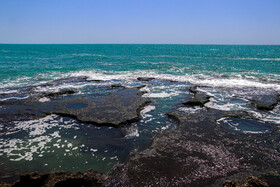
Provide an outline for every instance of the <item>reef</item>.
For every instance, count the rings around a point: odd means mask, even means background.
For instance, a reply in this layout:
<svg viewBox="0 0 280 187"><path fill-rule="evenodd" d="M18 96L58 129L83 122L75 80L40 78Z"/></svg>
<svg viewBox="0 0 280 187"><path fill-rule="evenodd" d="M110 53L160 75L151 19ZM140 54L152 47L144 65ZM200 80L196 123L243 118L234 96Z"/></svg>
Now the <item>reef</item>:
<svg viewBox="0 0 280 187"><path fill-rule="evenodd" d="M280 139L279 132L275 131L270 133L258 134L247 134L231 131L226 127L219 125L216 121L221 118L225 117L248 118L252 117L245 112L239 111L223 111L212 109L202 108L194 113L188 114L178 110L168 114L168 116L178 121L179 126L175 129L169 130L155 137L151 146L143 151L131 154L125 163L117 167L113 172L113 177L112 184L124 186L154 186L158 185L165 186L175 185L180 186L204 186L208 185L221 186L228 176L230 178L237 174L244 178L250 175L263 175L272 171L278 173L280 170L280 155L279 153L280 147L278 143Z"/></svg>
<svg viewBox="0 0 280 187"><path fill-rule="evenodd" d="M142 97L143 92L139 91L139 88L126 88L119 85L107 88L110 92L100 96L88 95L86 97L73 95L77 92L75 89L63 89L59 91L51 92L33 96L20 100L10 100L1 102L2 107L0 109L0 122L6 124L15 121L38 119L51 114L55 114L72 117L82 122L95 124L96 125L103 125L117 127L140 120L140 110L146 105L150 103L150 100ZM59 81L52 81L55 82L61 82ZM81 81L79 78L77 81Z"/></svg>

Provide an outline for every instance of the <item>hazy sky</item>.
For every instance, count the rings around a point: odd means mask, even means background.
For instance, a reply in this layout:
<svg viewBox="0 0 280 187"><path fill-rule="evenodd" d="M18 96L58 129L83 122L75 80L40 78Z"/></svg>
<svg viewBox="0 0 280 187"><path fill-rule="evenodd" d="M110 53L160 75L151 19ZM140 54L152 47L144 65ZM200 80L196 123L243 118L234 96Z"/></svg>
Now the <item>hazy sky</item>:
<svg viewBox="0 0 280 187"><path fill-rule="evenodd" d="M149 43L207 44L280 44L280 0L164 0L0 0L0 43Z"/></svg>

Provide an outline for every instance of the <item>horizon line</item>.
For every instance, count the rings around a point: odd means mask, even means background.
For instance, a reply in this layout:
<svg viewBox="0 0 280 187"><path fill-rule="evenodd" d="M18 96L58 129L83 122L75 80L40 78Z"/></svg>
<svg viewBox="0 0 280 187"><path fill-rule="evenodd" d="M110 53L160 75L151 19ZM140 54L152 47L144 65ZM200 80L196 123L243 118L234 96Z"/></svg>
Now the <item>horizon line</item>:
<svg viewBox="0 0 280 187"><path fill-rule="evenodd" d="M276 46L280 45L280 44L222 44L204 43L199 44L185 43L0 43L0 45L248 45L259 46L263 45L268 46Z"/></svg>

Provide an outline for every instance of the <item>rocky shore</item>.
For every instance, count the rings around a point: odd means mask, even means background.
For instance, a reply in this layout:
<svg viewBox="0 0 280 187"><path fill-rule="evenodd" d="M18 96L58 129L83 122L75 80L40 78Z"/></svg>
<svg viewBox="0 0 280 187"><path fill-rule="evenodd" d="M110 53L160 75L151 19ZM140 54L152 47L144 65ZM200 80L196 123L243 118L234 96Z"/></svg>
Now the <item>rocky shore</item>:
<svg viewBox="0 0 280 187"><path fill-rule="evenodd" d="M125 162L116 166L109 174L102 174L91 170L84 172L70 172L66 171L45 173L36 172L22 175L19 180L12 184L0 184L0 186L119 186L223 186L227 187L242 186L276 186L280 184L280 130L272 124L263 123L263 128L267 128L266 133L254 134L248 134L236 131L221 124L219 120L228 118L232 119L258 121L254 116L244 111L226 111L205 107L206 103L210 101L211 96L199 90L197 86L193 86L189 90L192 96L165 115L177 121L178 126L154 137L152 144L146 150L131 153ZM111 86L108 94L96 97L75 95L78 91L74 89L68 89L58 92L46 93L18 101L1 101L0 123L8 123L12 121L36 119L52 114L67 116L83 122L101 126L121 127L141 119L140 113L141 109L152 101L141 96L144 94L139 90L142 86L135 88L127 88L117 84ZM251 100L253 105L260 110L271 110L278 104L279 96L273 97L256 97ZM53 81L43 86L50 84L58 84L62 81L88 81L85 77L74 78ZM186 114L181 108L191 108L193 112ZM139 78L138 81L151 81L155 78ZM26 88L30 90L35 88Z"/></svg>

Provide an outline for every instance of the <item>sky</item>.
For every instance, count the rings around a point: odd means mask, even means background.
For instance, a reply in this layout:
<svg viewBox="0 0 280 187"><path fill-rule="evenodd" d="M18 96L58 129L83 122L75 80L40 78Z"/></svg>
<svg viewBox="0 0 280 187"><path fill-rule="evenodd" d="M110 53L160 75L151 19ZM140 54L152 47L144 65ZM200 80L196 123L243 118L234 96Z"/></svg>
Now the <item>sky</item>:
<svg viewBox="0 0 280 187"><path fill-rule="evenodd" d="M137 44L258 44L280 44L280 0L0 0L0 43L31 43L38 44L42 43L53 44L61 43L66 44L85 43L100 44L98 43Z"/></svg>

